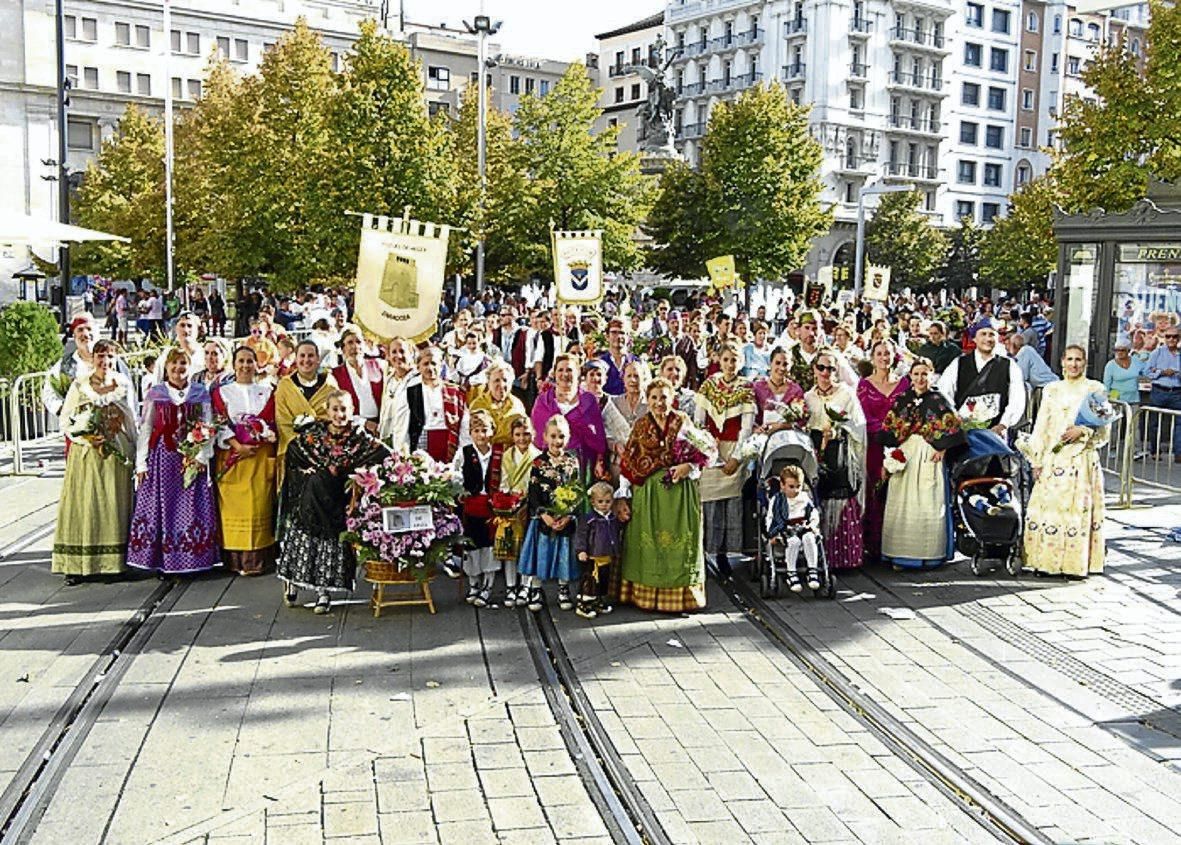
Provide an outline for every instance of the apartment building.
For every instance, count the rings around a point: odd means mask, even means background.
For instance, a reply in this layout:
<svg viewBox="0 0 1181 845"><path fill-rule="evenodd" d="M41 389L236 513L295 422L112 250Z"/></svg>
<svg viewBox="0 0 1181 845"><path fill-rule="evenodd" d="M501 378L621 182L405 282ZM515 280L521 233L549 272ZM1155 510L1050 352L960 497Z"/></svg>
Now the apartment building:
<svg viewBox="0 0 1181 845"><path fill-rule="evenodd" d="M599 132L608 127L618 127L617 146L623 150L638 150L636 110L648 97L648 83L631 68L653 64L652 52L658 37L664 33L664 11L662 10L627 25L596 35L598 46L598 83L601 89L600 104L603 114L596 122L595 131Z"/></svg>

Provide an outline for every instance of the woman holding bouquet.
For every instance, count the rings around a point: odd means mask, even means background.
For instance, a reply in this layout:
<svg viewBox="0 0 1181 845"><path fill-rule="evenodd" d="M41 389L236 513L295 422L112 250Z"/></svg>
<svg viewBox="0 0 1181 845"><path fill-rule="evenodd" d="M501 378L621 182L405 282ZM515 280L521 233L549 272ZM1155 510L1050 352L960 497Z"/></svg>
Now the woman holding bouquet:
<svg viewBox="0 0 1181 845"><path fill-rule="evenodd" d="M1080 425L1077 421L1094 394L1104 397L1106 393L1101 382L1085 378L1086 352L1077 345L1066 346L1061 360L1063 380L1045 386L1031 438L1023 449L1033 467L1035 483L1027 511L1024 543L1025 565L1040 574L1060 574L1077 578L1102 571L1104 564L1104 543L1101 531L1104 519L1104 506L1102 478L1097 452L1108 440L1108 427Z"/></svg>
<svg viewBox="0 0 1181 845"><path fill-rule="evenodd" d="M67 391L61 415L69 448L53 544L51 572L64 575L67 585L77 584L82 577L123 572L127 549L128 525L133 493L131 457L136 438L132 383L114 367L118 348L110 340L99 340L91 350L93 371L73 382Z"/></svg>
<svg viewBox="0 0 1181 845"><path fill-rule="evenodd" d="M621 465L621 493L632 501L623 507L623 518L631 518L625 534L621 562L620 601L650 610L681 612L704 608L706 601L701 498L697 479L712 456L708 435L695 428L684 414L673 409L674 386L663 378L656 378L647 385L646 401L648 413L638 420L624 449Z"/></svg>
<svg viewBox="0 0 1181 845"><path fill-rule="evenodd" d="M356 565L353 549L339 538L346 529L347 484L350 475L360 468L380 463L389 451L368 432L352 425L353 411L350 394L338 389L330 389L325 398L327 421L312 421L295 432L287 452L282 495L284 503L281 552L277 564L277 576L285 582L284 597L288 608L298 604L300 588L315 590L318 597L313 612L324 615L330 611L330 590L353 590Z"/></svg>
<svg viewBox="0 0 1181 845"><path fill-rule="evenodd" d="M258 372L256 352L242 345L233 353L234 380L213 390L212 403L219 430L217 440L217 492L223 563L230 570L242 575L262 575L274 563L276 538L274 532L276 501L276 429L273 390L268 384L256 382Z"/></svg>
<svg viewBox="0 0 1181 845"><path fill-rule="evenodd" d="M944 459L945 451L964 445L967 439L959 416L940 392L930 388L934 373L933 364L925 358L915 358L909 370L910 387L899 395L883 421L882 442L886 449L885 468L901 463L889 476L881 543L883 560L899 568L925 568L938 566L950 560L954 553L950 484ZM900 462L892 455L900 451L904 459Z"/></svg>
<svg viewBox="0 0 1181 845"><path fill-rule="evenodd" d="M835 378L838 371L838 363L834 353L819 352L813 363L816 385L804 394L808 417L807 421L821 466L819 489L822 516L821 531L830 568L845 569L861 567L863 560L863 528L862 524L865 441L865 418L860 404L853 390Z"/></svg>
<svg viewBox="0 0 1181 845"><path fill-rule="evenodd" d="M753 386L756 405L755 426L761 429L768 430L791 422L791 408L797 405L802 408L804 392L800 386L789 377L789 360L787 350L778 346L770 355L768 374L755 380Z"/></svg>
<svg viewBox="0 0 1181 845"><path fill-rule="evenodd" d="M887 490L883 473L884 452L882 442L883 422L896 401L910 386L908 378L894 379L893 369L895 365L893 345L888 341L879 341L870 348L870 358L873 368L872 373L857 385L857 397L865 418L867 439L866 450L864 533L865 556L869 562L880 560L883 517Z"/></svg>
<svg viewBox="0 0 1181 845"><path fill-rule="evenodd" d="M137 492L128 545L128 565L163 575L194 573L212 569L218 561L217 515L209 466L212 461L216 431L212 424L211 398L206 386L188 379L189 355L177 347L171 348L164 359L165 380L153 386L145 395L136 455Z"/></svg>

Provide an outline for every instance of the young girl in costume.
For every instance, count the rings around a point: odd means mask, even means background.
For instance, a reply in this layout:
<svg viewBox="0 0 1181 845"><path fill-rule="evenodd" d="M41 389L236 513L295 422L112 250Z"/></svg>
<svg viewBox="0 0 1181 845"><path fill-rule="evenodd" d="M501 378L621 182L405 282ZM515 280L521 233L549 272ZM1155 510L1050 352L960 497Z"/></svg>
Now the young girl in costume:
<svg viewBox="0 0 1181 845"><path fill-rule="evenodd" d="M534 432L530 418L519 415L510 422L511 444L506 449L502 458L499 491L504 493L521 495L523 504L528 494L532 463L542 452L533 444ZM524 607L527 602L527 589L519 586L518 569L518 559L528 520L527 507L523 506L515 517L506 518L507 524L498 527L495 556L504 561L505 591L505 606Z"/></svg>
<svg viewBox="0 0 1181 845"><path fill-rule="evenodd" d="M530 522L521 551L517 570L525 578L528 589L526 604L531 611L540 611L543 605L542 581L555 579L559 582L558 600L561 610L572 610L574 606L569 584L578 577L579 572L573 549L573 536L576 525L574 516L569 514L556 516L551 512L555 492L562 486L579 479L579 461L576 455L566 449L570 436L569 423L559 414L549 418L544 431L545 451L532 462L528 492L528 506Z"/></svg>
<svg viewBox="0 0 1181 845"><path fill-rule="evenodd" d="M461 476L464 490L461 502L461 517L465 535L471 544L464 554L463 568L469 583L466 601L477 607L485 607L490 603L492 586L499 563L493 558L490 496L499 486L501 453L493 448L491 440L494 424L491 414L480 409L470 413L469 424L470 444L463 446L456 454L452 465Z"/></svg>

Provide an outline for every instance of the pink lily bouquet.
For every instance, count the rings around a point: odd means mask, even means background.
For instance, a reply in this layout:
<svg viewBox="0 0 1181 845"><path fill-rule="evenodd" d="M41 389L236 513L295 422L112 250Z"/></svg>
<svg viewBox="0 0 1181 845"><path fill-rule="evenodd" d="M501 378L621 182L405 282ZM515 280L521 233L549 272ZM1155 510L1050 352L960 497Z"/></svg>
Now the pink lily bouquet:
<svg viewBox="0 0 1181 845"><path fill-rule="evenodd" d="M275 442L276 434L266 421L260 417L250 414L243 414L236 423L229 424L234 439L244 446L256 446ZM241 458L237 452L231 451L227 455L222 471L218 475L219 480L235 466Z"/></svg>
<svg viewBox="0 0 1181 845"><path fill-rule="evenodd" d="M207 461L202 459L202 454L213 441L217 434L217 428L211 423L196 421L190 425L185 435L178 444L178 450L183 458L183 485L186 489L192 486L193 482L207 469Z"/></svg>

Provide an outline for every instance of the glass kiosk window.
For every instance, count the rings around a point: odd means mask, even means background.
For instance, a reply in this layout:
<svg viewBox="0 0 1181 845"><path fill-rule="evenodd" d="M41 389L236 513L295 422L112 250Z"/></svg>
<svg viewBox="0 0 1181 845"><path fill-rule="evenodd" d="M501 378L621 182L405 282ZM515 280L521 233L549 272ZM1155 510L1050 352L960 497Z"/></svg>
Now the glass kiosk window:
<svg viewBox="0 0 1181 845"><path fill-rule="evenodd" d="M1061 318L1055 322L1066 326L1065 342L1061 348L1074 343L1085 349L1092 349L1091 332L1093 309L1098 272L1098 244L1073 244L1068 247L1068 272L1066 283L1067 312L1064 322Z"/></svg>
<svg viewBox="0 0 1181 845"><path fill-rule="evenodd" d="M1181 243L1125 243L1118 245L1114 269L1114 292L1112 308L1111 337L1113 343L1118 340L1133 342L1134 350L1137 330L1142 330L1145 337L1169 325L1176 325L1181 317Z"/></svg>

